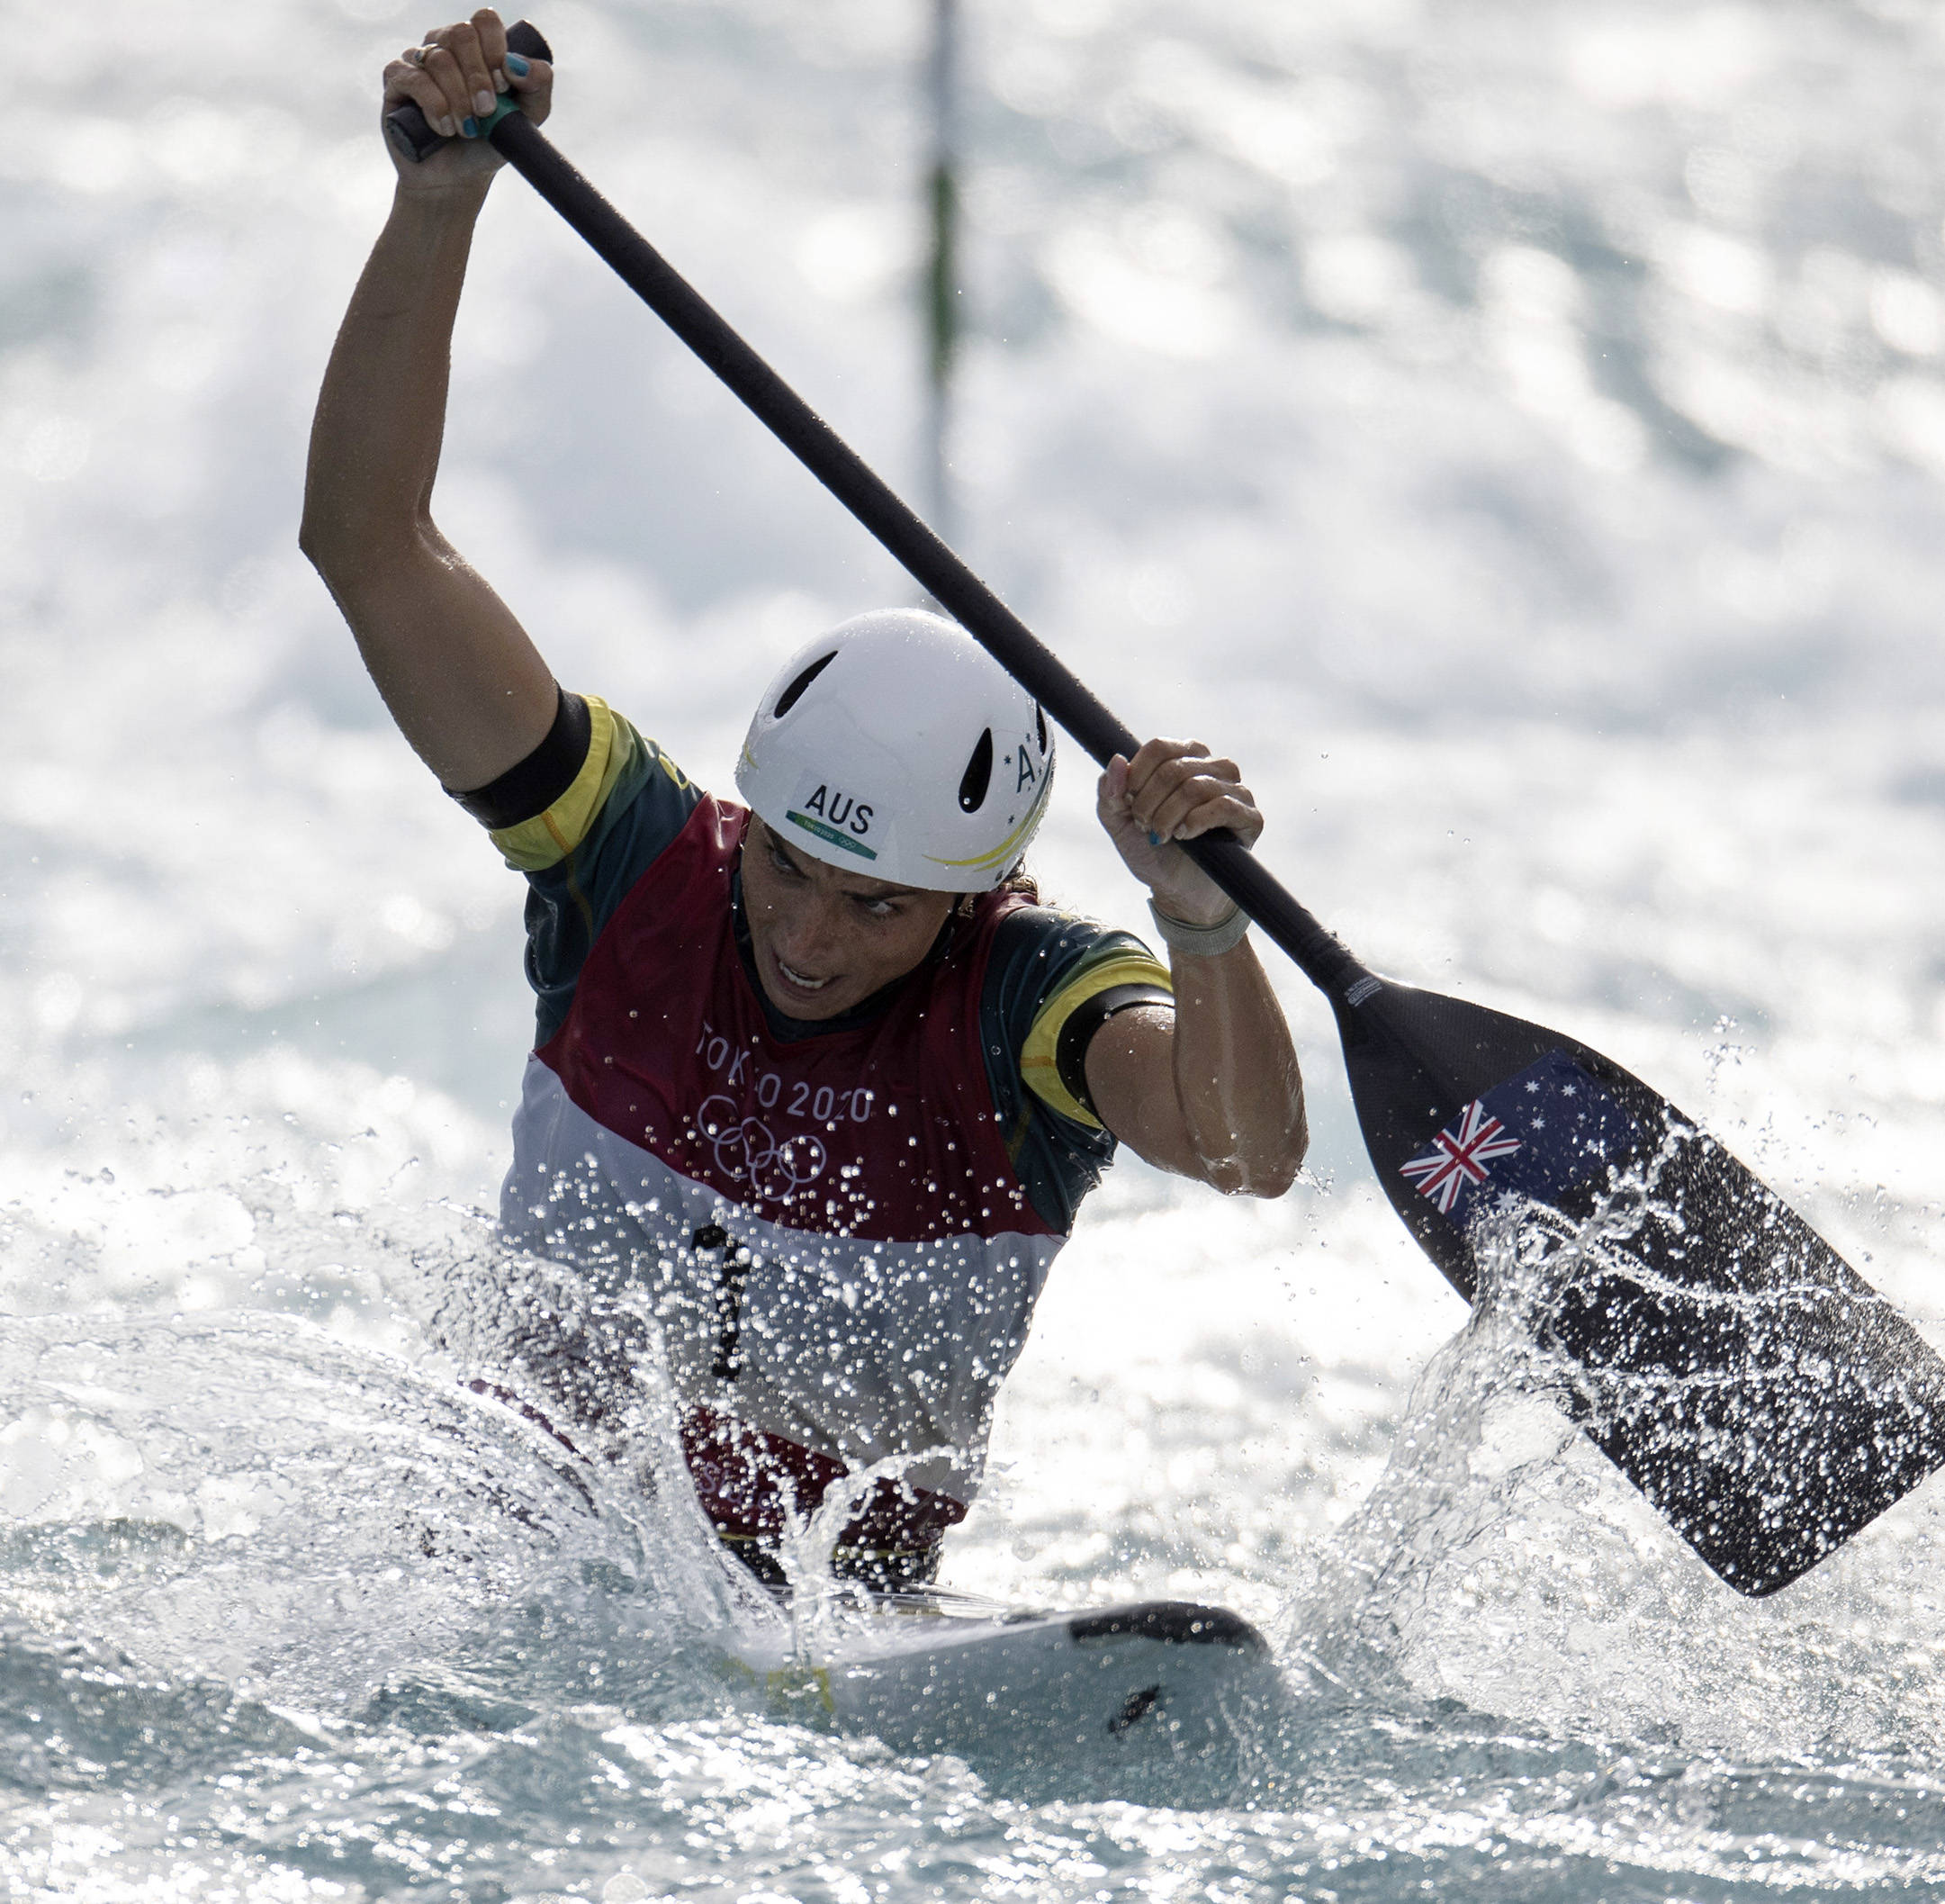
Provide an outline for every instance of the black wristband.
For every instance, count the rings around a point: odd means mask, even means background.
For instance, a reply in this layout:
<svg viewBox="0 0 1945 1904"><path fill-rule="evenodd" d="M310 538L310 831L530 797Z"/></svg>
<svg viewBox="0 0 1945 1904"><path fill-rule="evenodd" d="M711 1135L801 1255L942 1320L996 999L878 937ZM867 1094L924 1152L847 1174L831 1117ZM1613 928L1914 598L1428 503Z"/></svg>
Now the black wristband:
<svg viewBox="0 0 1945 1904"><path fill-rule="evenodd" d="M546 735L528 755L485 786L469 790L445 790L464 809L491 830L502 830L544 813L570 789L586 762L591 739L591 716L585 699L557 687L558 703L554 718Z"/></svg>

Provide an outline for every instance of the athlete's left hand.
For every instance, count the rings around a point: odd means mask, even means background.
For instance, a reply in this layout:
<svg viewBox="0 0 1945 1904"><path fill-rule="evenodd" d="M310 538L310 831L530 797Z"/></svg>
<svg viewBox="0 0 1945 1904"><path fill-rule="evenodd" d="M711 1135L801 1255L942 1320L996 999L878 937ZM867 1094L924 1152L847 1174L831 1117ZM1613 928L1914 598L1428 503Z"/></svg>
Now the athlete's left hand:
<svg viewBox="0 0 1945 1904"><path fill-rule="evenodd" d="M1097 814L1127 866L1150 890L1158 909L1188 925L1211 925L1229 917L1234 905L1175 844L1225 826L1251 846L1262 834L1264 818L1232 761L1214 759L1202 742L1154 739L1143 745L1130 761L1117 754L1098 781Z"/></svg>

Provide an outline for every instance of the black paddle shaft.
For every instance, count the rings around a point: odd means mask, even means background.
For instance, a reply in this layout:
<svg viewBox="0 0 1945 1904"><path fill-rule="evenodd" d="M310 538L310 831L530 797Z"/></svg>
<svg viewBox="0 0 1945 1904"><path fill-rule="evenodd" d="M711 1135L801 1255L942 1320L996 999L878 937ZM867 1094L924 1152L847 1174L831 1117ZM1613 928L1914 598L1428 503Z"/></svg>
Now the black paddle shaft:
<svg viewBox="0 0 1945 1904"><path fill-rule="evenodd" d="M1462 1295L1473 1299L1485 1265L1481 1226L1510 1191L1555 1238L1535 1304L1535 1331L1567 1368L1566 1407L1721 1578L1745 1594L1767 1593L1796 1577L1945 1463L1945 1366L1904 1319L1749 1171L1637 1078L1573 1039L1466 1002L1382 981L1366 970L1231 835L1184 842L1190 854L1332 1000L1362 1134L1382 1185L1409 1232ZM486 132L497 149L887 549L1099 763L1135 753L1138 740L518 113L503 109ZM440 143L414 106L389 114L388 130L401 152L417 159ZM524 22L508 33L513 50L550 59L544 39Z"/></svg>
<svg viewBox="0 0 1945 1904"><path fill-rule="evenodd" d="M801 462L1022 686L1103 766L1115 756L1132 757L1140 744L1134 734L1114 716L687 282L603 199L525 117L504 119L490 136L499 150ZM1230 834L1223 832L1183 843L1200 866L1326 992L1340 997L1371 975Z"/></svg>
<svg viewBox="0 0 1945 1904"><path fill-rule="evenodd" d="M1138 739L556 149L531 121L517 111L501 118L486 135L504 158L886 548L1100 764L1137 752ZM1328 994L1340 997L1371 975L1230 834L1221 831L1183 844L1198 865ZM388 130L401 150L420 158L440 143L415 106L404 106L389 116ZM509 31L509 46L530 58L552 58L536 29L522 21Z"/></svg>

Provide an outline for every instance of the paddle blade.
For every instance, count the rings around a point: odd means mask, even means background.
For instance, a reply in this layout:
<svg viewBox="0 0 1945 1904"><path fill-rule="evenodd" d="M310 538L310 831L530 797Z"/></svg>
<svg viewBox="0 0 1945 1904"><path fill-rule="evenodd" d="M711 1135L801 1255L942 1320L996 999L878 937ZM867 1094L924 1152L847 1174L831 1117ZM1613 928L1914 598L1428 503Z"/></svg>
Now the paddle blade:
<svg viewBox="0 0 1945 1904"><path fill-rule="evenodd" d="M1604 1056L1559 1033L1458 999L1388 984L1337 1012L1353 1096L1373 1168L1401 1219L1442 1272L1471 1301L1479 1285L1481 1227L1515 1196L1526 1200L1528 1219L1557 1232L1560 1283L1542 1305L1539 1335L1571 1367L1569 1406L1586 1431L1724 1581L1747 1595L1767 1594L1796 1578L1945 1463L1945 1366L1907 1322L1742 1164L1645 1085Z"/></svg>

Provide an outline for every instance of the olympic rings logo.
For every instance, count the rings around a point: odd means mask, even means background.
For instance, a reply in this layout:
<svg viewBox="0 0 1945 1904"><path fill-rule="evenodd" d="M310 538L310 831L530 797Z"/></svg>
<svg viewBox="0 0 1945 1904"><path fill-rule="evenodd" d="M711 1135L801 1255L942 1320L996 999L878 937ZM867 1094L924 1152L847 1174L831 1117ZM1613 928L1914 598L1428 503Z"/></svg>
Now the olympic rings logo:
<svg viewBox="0 0 1945 1904"><path fill-rule="evenodd" d="M779 1142L765 1123L754 1117L739 1117L735 1101L720 1094L707 1099L697 1114L697 1127L702 1138L712 1145L717 1169L732 1183L750 1185L759 1195L779 1200L819 1177L827 1166L827 1152L822 1141L806 1132Z"/></svg>

